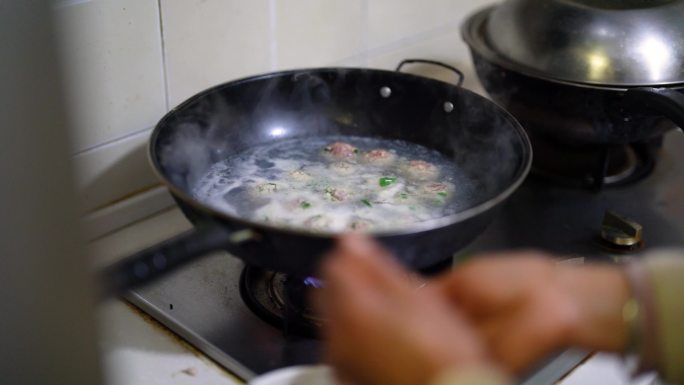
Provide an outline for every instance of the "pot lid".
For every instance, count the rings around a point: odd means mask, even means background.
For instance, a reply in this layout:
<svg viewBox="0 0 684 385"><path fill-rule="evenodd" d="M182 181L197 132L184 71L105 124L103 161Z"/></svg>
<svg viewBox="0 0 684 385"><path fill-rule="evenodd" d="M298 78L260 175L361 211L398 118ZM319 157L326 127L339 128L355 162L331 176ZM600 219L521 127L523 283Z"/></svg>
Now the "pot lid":
<svg viewBox="0 0 684 385"><path fill-rule="evenodd" d="M486 45L501 66L513 65L529 74L565 81L603 85L623 86L660 85L684 82L684 1L680 0L508 0L497 6L489 8L470 17L464 27L464 36L471 47L476 49Z"/></svg>

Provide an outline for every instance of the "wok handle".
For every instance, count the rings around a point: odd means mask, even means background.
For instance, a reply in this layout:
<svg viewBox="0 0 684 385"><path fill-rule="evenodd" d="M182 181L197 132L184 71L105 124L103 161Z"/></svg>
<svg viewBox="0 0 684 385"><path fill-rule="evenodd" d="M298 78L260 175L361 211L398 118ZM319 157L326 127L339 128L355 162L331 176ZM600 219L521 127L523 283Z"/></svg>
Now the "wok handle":
<svg viewBox="0 0 684 385"><path fill-rule="evenodd" d="M662 115L676 124L680 129L684 130L684 94L676 90L665 88L637 87L629 90L625 92L625 101L629 107L633 108L639 111L644 111L648 113Z"/></svg>
<svg viewBox="0 0 684 385"><path fill-rule="evenodd" d="M456 73L457 77L456 86L461 87L464 81L464 74L458 69L450 65L438 61L423 59L405 59L400 62L396 68L395 72L401 72L402 67L407 64L412 64L416 63L427 64L438 66L448 69Z"/></svg>
<svg viewBox="0 0 684 385"><path fill-rule="evenodd" d="M247 240L254 239L254 233L249 230L231 232L218 225L209 224L186 232L136 253L103 269L101 273L105 282L104 295L109 296L118 295L157 278L213 251L234 249L236 245Z"/></svg>

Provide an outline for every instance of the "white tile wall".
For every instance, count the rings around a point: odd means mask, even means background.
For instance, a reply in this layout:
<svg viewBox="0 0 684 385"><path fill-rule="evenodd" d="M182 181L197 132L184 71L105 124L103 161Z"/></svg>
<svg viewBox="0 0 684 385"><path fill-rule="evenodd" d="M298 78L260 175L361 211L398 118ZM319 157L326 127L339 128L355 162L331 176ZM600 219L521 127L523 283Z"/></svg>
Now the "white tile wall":
<svg viewBox="0 0 684 385"><path fill-rule="evenodd" d="M424 33L446 25L458 26L463 17L473 10L484 5L491 3L491 0L472 0L468 1L454 0L368 0L368 35L369 48L373 49L402 39ZM447 46L442 49L449 49Z"/></svg>
<svg viewBox="0 0 684 385"><path fill-rule="evenodd" d="M460 37L459 28L464 17L475 9L489 4L491 0L460 1L454 0L82 0L60 0L56 12L69 82L69 98L75 108L74 145L84 204L89 209L103 206L156 183L143 155L149 129L166 111L195 93L213 85L240 77L285 68L336 65L367 66L391 69L403 58L418 57L440 60L461 68L466 74L466 86L478 89L467 49ZM406 70L450 81L454 78L450 72L426 66L412 66Z"/></svg>
<svg viewBox="0 0 684 385"><path fill-rule="evenodd" d="M239 77L268 71L270 67L270 29L269 0L161 0L162 22L170 107L174 106L196 93L208 87Z"/></svg>
<svg viewBox="0 0 684 385"><path fill-rule="evenodd" d="M150 130L144 131L131 135L125 139L101 146L95 149L82 152L74 156L74 163L78 177L77 186L81 194L80 204L85 211L91 211L118 200L130 194L148 189L156 185L157 181L147 162L147 146Z"/></svg>
<svg viewBox="0 0 684 385"><path fill-rule="evenodd" d="M356 0L275 0L275 37L277 48L277 57L274 64L279 68L295 68L321 66L327 65L362 52L364 48L363 44L365 19L363 5L366 1Z"/></svg>
<svg viewBox="0 0 684 385"><path fill-rule="evenodd" d="M75 152L83 150L153 125L165 110L165 91L163 81L161 43L157 0L92 0L75 2L62 2L55 12L62 42L62 47L67 79L68 100L73 110L73 119L75 131L74 142Z"/></svg>

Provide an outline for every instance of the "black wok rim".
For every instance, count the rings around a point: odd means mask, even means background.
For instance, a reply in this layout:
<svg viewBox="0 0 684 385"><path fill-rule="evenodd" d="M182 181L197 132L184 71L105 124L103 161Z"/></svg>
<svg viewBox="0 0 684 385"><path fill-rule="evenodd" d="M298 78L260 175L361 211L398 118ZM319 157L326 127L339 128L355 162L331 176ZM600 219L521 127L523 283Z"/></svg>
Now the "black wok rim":
<svg viewBox="0 0 684 385"><path fill-rule="evenodd" d="M210 217L237 224L256 231L261 230L286 234L327 239L340 236L344 232L312 231L307 231L303 229L274 226L232 215L216 209L196 199L175 185L165 176L159 163L155 145L160 134L167 121L175 115L176 111L194 102L198 99L215 92L225 87L236 86L247 82L291 75L304 72L345 71L343 72L356 71L386 73L411 78L415 78L436 84L457 87L453 84L433 79L401 72L378 69L347 67L315 67L266 73L247 77L227 82L211 87L192 96L165 114L157 124L150 136L148 144L148 159L156 176L169 191L186 204ZM437 229L461 222L488 211L507 199L523 183L531 168L533 154L530 140L521 125L513 116L500 106L492 101L467 89L459 87L461 91L467 92L484 103L491 103L500 115L508 121L520 139L522 150L522 160L512 183L505 189L492 198L477 205L452 215L419 222L398 230L371 232L367 233L372 236L381 238L413 234Z"/></svg>
<svg viewBox="0 0 684 385"><path fill-rule="evenodd" d="M684 81L675 82L651 83L636 83L614 84L585 81L587 82L574 81L552 76L542 71L520 64L497 52L489 43L484 35L481 31L488 19L490 14L498 5L492 5L484 8L469 15L466 19L461 28L461 35L463 39L470 48L487 60L507 70L513 71L529 77L540 79L555 83L572 86L591 89L598 89L602 90L624 92L631 88L642 87L667 88L680 88L684 87Z"/></svg>

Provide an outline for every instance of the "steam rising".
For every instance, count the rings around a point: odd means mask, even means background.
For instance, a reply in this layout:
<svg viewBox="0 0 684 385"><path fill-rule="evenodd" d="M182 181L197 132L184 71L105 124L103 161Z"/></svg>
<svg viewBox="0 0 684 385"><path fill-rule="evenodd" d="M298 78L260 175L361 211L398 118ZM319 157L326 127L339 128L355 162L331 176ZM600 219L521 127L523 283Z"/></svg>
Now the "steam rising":
<svg viewBox="0 0 684 385"><path fill-rule="evenodd" d="M471 206L475 196L470 180L448 159L436 151L402 141L391 141L365 137L334 136L309 138L304 142L297 139L284 140L252 148L226 160L215 164L193 190L196 198L225 213L265 223L316 230L343 231L357 228L362 222L364 231L404 229L418 222L448 216ZM326 158L322 151L325 146L336 142L346 142L359 149L359 154L343 161ZM434 177L416 178L405 175L410 160L428 161L437 171ZM366 152L379 147L390 152L394 158L390 163L374 164L363 159ZM344 198L325 198L329 188L344 190ZM307 220L317 217L325 218L329 223L315 227L307 224ZM335 171L331 164L347 164L351 171L342 173ZM383 187L378 181L382 176L390 176L394 179L391 184ZM259 192L257 186L269 185L278 192ZM300 178L292 178L292 172L299 172Z"/></svg>
<svg viewBox="0 0 684 385"><path fill-rule="evenodd" d="M524 166L526 145L511 122L494 104L479 96L446 83L394 72L356 69L321 69L286 72L230 83L210 89L186 102L161 122L159 134L155 144L155 155L165 176L177 187L191 195L195 186L214 164L254 146L290 138L306 138L335 135L351 135L405 140L434 149L453 159L477 189L475 205L493 198L515 182ZM383 98L378 91L383 87L392 88L391 97ZM442 107L447 100L455 106L452 112L446 112Z"/></svg>

